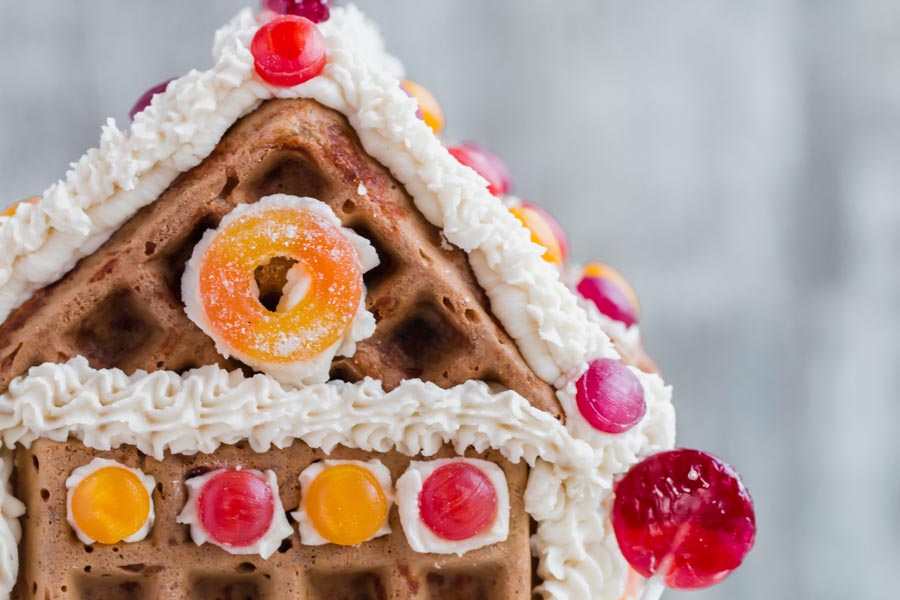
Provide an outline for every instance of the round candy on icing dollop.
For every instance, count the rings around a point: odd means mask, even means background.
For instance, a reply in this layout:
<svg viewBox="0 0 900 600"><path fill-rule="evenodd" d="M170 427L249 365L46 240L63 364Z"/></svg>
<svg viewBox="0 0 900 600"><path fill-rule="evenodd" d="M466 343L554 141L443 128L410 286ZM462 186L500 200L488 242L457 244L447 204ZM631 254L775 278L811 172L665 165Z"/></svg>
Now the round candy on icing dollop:
<svg viewBox="0 0 900 600"><path fill-rule="evenodd" d="M268 482L246 470L226 470L212 477L201 490L197 502L197 510L202 527L213 540L222 546L235 547L250 546L258 541L266 534L273 522L275 507L274 495Z"/></svg>
<svg viewBox="0 0 900 600"><path fill-rule="evenodd" d="M681 449L654 455L633 467L616 486L612 518L613 528L622 553L633 568L645 577L663 580L668 587L675 589L699 589L720 582L742 563L755 541L756 525L752 499L735 470L720 460L702 451Z"/></svg>
<svg viewBox="0 0 900 600"><path fill-rule="evenodd" d="M646 412L646 402L643 388L639 380L630 369L618 361L602 357L591 362L585 372L576 383L576 399L579 412L594 428L605 433L618 434L629 430L642 420Z"/></svg>
<svg viewBox="0 0 900 600"><path fill-rule="evenodd" d="M69 519L82 541L112 544L124 541L137 541L133 537L146 527L152 513L152 502L149 490L155 483L148 477L149 484L135 471L111 461L100 460L76 470L67 482L69 493L68 499Z"/></svg>
<svg viewBox="0 0 900 600"><path fill-rule="evenodd" d="M169 84L174 79L169 79L147 90L138 100L130 110L129 115L132 121L133 119L150 105L155 95L165 92Z"/></svg>
<svg viewBox="0 0 900 600"><path fill-rule="evenodd" d="M259 28L252 41L250 49L254 57L256 71L265 82L281 87L290 87L298 85L321 74L326 64L326 47L324 38L316 25L307 18L290 15L283 15L273 19Z"/></svg>
<svg viewBox="0 0 900 600"><path fill-rule="evenodd" d="M381 484L376 476L364 466L346 463L327 467L313 480L306 492L303 500L306 513L318 533L331 543L347 546L358 545L374 537L383 526L387 518L388 502Z"/></svg>
<svg viewBox="0 0 900 600"><path fill-rule="evenodd" d="M271 11L277 14L284 15L292 15L306 18L315 23L319 23L329 20L331 0L261 0L261 11Z"/></svg>
<svg viewBox="0 0 900 600"><path fill-rule="evenodd" d="M407 94L418 102L419 108L417 116L421 119L437 134L441 132L445 125L445 118L443 110L439 102L430 91L420 84L412 80L406 79L401 82L401 87Z"/></svg>
<svg viewBox="0 0 900 600"><path fill-rule="evenodd" d="M495 154L482 146L469 142L465 142L450 148L449 151L460 163L473 169L488 182L488 189L490 193L496 196L508 195L512 188L510 173L502 160Z"/></svg>
<svg viewBox="0 0 900 600"><path fill-rule="evenodd" d="M562 228L552 216L539 206L524 202L519 205L510 208L510 212L531 231L531 238L533 242L545 248L544 259L557 265L563 264L568 256L568 243L567 238Z"/></svg>
<svg viewBox="0 0 900 600"><path fill-rule="evenodd" d="M630 327L638 323L640 319L640 306L637 296L629 283L618 271L607 265L600 263L591 263L583 269L582 277L577 286L577 290L581 296L590 301L596 306L600 313L614 320L619 321Z"/></svg>
<svg viewBox="0 0 900 600"><path fill-rule="evenodd" d="M419 498L419 507L422 520L435 534L442 538L455 541L469 539L489 529L497 516L498 499L496 490L487 475L474 465L464 462L453 462L440 467L425 480Z"/></svg>

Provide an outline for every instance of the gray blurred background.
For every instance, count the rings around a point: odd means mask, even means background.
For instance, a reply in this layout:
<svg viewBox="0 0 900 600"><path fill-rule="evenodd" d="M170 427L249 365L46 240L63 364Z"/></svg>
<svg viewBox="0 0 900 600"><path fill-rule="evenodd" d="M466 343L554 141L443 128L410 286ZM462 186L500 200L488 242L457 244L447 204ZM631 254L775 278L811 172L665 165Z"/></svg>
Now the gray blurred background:
<svg viewBox="0 0 900 600"><path fill-rule="evenodd" d="M391 50L405 60L410 75L427 85L444 103L451 137L482 141L508 160L520 195L549 207L569 232L576 259L608 260L631 278L645 306L644 332L650 350L676 389L680 444L711 450L738 466L756 499L760 529L756 548L741 571L716 588L691 594L669 593L671 599L719 600L896 598L900 543L900 437L897 433L900 393L900 145L900 2L795 0L614 2L607 0L530 1L360 0L361 6L381 23ZM248 0L62 1L0 2L0 205L40 192L98 139L99 126L110 114L127 126L127 111L147 87L196 67L208 67L212 32Z"/></svg>

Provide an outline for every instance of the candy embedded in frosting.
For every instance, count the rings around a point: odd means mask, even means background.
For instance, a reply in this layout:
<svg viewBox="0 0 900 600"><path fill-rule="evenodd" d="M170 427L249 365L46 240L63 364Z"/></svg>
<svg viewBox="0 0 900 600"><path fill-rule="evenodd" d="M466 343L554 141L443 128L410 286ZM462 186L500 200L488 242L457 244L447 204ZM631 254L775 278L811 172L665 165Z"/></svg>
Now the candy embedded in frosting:
<svg viewBox="0 0 900 600"><path fill-rule="evenodd" d="M16 213L19 207L25 204L35 204L40 201L41 197L38 196L17 202L16 202L8 207L0 213L0 217L13 217Z"/></svg>
<svg viewBox="0 0 900 600"><path fill-rule="evenodd" d="M502 196L507 194L512 190L511 177L506 166L498 156L484 147L470 142L466 142L450 148L449 152L462 164L471 168L488 182L488 191L495 196Z"/></svg>
<svg viewBox="0 0 900 600"><path fill-rule="evenodd" d="M719 583L741 564L754 543L756 526L752 499L734 469L713 456L700 451L680 449L654 455L633 467L616 486L612 522L621 551L630 564L642 575L651 579L650 586L663 584L674 589L697 589Z"/></svg>
<svg viewBox="0 0 900 600"><path fill-rule="evenodd" d="M577 285L577 290L580 295L594 304L600 313L616 321L623 322L627 328L639 323L641 309L637 296L629 282L618 271L607 265L600 263L591 263L584 268L581 279Z"/></svg>
<svg viewBox="0 0 900 600"><path fill-rule="evenodd" d="M277 14L286 15L292 15L306 18L315 23L320 23L328 20L330 16L330 0L261 0L261 11L271 11Z"/></svg>
<svg viewBox="0 0 900 600"><path fill-rule="evenodd" d="M397 502L404 531L412 549L421 553L463 554L469 551L507 540L509 530L509 493L505 475L500 467L494 463L478 459L456 458L423 462L413 461L397 482Z"/></svg>
<svg viewBox="0 0 900 600"><path fill-rule="evenodd" d="M306 545L319 545L330 543L346 546L353 546L390 533L388 517L394 494L392 488L390 472L380 461L374 459L368 462L354 461L329 460L313 464L302 472L300 477L302 496L299 508L293 515L298 522L301 542Z"/></svg>
<svg viewBox="0 0 900 600"><path fill-rule="evenodd" d="M511 207L510 211L531 233L531 241L546 248L544 259L557 265L562 265L568 257L568 243L565 233L556 220L540 207L529 203L522 202L521 204Z"/></svg>
<svg viewBox="0 0 900 600"><path fill-rule="evenodd" d="M286 519L278 491L277 480L273 471L245 470L237 469L220 469L184 481L188 491L188 500L176 520L180 523L190 525L192 539L198 545L209 542L233 554L258 554L266 558L276 551L283 540L294 532Z"/></svg>
<svg viewBox="0 0 900 600"><path fill-rule="evenodd" d="M642 420L646 412L646 404L643 387L634 373L622 363L613 359L602 358L592 361L585 372L576 383L576 400L579 411L586 421L597 430L607 433L615 434L622 433L630 429Z"/></svg>
<svg viewBox="0 0 900 600"><path fill-rule="evenodd" d="M305 82L321 74L326 64L326 45L325 40L315 23L304 17L284 15L275 18L260 27L252 39L250 50L253 55L256 71L263 80L273 85L284 87L292 87Z"/></svg>
<svg viewBox="0 0 900 600"><path fill-rule="evenodd" d="M67 518L80 541L86 544L100 543L111 544L122 542L136 542L145 538L153 524L154 518L152 496L155 480L141 471L110 460L95 458L92 462L73 471L66 481L67 495Z"/></svg>
<svg viewBox="0 0 900 600"><path fill-rule="evenodd" d="M165 92L169 84L174 79L169 79L147 90L136 102L129 112L129 116L133 121L137 114L141 112L150 105L155 95Z"/></svg>
<svg viewBox="0 0 900 600"><path fill-rule="evenodd" d="M401 82L401 87L407 94L418 102L419 108L416 115L421 119L437 134L442 131L446 123L444 113L440 104L436 98L430 91L420 84L412 80L406 79Z"/></svg>
<svg viewBox="0 0 900 600"><path fill-rule="evenodd" d="M287 384L300 385L327 380L330 362L339 351L352 352L356 342L369 336L374 329L374 318L364 308L363 272L377 265L377 257L369 242L342 226L330 208L317 200L271 195L255 204L239 206L221 222L218 229L209 231L195 248L184 274L183 290L187 313L215 342L222 355L233 356ZM270 264L273 260L292 261L280 299L275 307L262 304L256 270Z"/></svg>

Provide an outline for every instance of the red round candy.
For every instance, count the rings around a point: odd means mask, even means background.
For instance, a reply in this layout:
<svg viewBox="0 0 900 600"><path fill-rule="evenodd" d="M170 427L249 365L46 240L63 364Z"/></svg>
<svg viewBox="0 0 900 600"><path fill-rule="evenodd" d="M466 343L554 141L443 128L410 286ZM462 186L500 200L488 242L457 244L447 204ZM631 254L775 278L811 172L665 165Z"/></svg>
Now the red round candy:
<svg viewBox="0 0 900 600"><path fill-rule="evenodd" d="M643 388L635 374L619 361L604 358L592 361L585 372L576 383L576 400L580 412L594 428L607 433L616 434L624 432L630 429L642 420L646 412L646 405Z"/></svg>
<svg viewBox="0 0 900 600"><path fill-rule="evenodd" d="M174 79L170 79L153 87L144 93L134 105L129 113L131 120L134 120L135 116L150 105L154 96L165 91L168 85Z"/></svg>
<svg viewBox="0 0 900 600"><path fill-rule="evenodd" d="M638 315L632 302L626 293L609 278L592 276L585 276L577 286L577 290L582 297L593 302L600 313L614 320L619 321L630 327L638 322Z"/></svg>
<svg viewBox="0 0 900 600"><path fill-rule="evenodd" d="M314 23L307 18L288 15L277 17L264 25L258 30L251 43L251 51L254 57L256 70L262 79L271 84L282 87L291 87L300 84L321 74L326 64L326 47L324 38Z"/></svg>
<svg viewBox="0 0 900 600"><path fill-rule="evenodd" d="M419 497L419 507L422 520L438 537L453 541L464 540L475 536L489 528L497 517L497 493L492 483L485 473L473 465L465 462L452 462L437 469L425 481Z"/></svg>
<svg viewBox="0 0 900 600"><path fill-rule="evenodd" d="M490 193L496 196L506 195L512 190L511 177L506 166L498 156L481 146L471 143L463 143L449 149L449 151L460 163L473 169L487 181Z"/></svg>
<svg viewBox="0 0 900 600"><path fill-rule="evenodd" d="M201 490L198 500L198 511L201 524L211 538L224 546L239 547L251 545L260 539L269 529L274 518L275 502L272 491L268 483L249 471L229 470L212 477Z"/></svg>
<svg viewBox="0 0 900 600"><path fill-rule="evenodd" d="M734 469L711 455L695 450L675 450L654 455L632 468L616 486L612 522L621 551L633 568L645 577L660 576L671 589L697 589L713 585L721 581L740 565L754 544L756 528L752 499Z"/></svg>
<svg viewBox="0 0 900 600"><path fill-rule="evenodd" d="M328 20L330 16L330 0L262 0L261 5L261 10L268 10L281 15L292 15L306 18L315 23L320 23Z"/></svg>

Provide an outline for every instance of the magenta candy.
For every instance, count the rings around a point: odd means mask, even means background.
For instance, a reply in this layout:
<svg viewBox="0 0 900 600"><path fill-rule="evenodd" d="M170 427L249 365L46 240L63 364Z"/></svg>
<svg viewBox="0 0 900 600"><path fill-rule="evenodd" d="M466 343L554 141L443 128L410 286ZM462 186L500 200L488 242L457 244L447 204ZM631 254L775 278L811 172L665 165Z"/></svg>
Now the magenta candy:
<svg viewBox="0 0 900 600"><path fill-rule="evenodd" d="M576 400L580 413L594 428L605 433L616 434L622 433L630 429L642 420L646 412L646 405L643 388L634 373L624 365L616 360L603 358L592 361L585 372L576 383Z"/></svg>
<svg viewBox="0 0 900 600"><path fill-rule="evenodd" d="M512 188L510 174L504 162L495 154L482 146L469 142L465 142L453 147L448 150L459 162L473 169L489 183L489 192L497 197L508 194Z"/></svg>
<svg viewBox="0 0 900 600"><path fill-rule="evenodd" d="M131 109L129 113L131 120L134 120L135 116L146 108L151 104L153 97L157 94L165 92L168 85L174 79L170 79L153 87L143 94Z"/></svg>
<svg viewBox="0 0 900 600"><path fill-rule="evenodd" d="M634 569L643 576L662 578L667 586L674 589L698 589L713 585L721 581L740 565L754 545L756 525L752 499L734 469L720 460L704 452L681 449L657 454L634 466L616 486L612 518L613 527L622 553Z"/></svg>
<svg viewBox="0 0 900 600"><path fill-rule="evenodd" d="M419 497L420 515L425 525L441 538L456 541L468 539L477 535L490 528L496 519L498 500L496 490L487 475L472 464L460 461L446 464L438 469L424 481Z"/></svg>
<svg viewBox="0 0 900 600"><path fill-rule="evenodd" d="M320 23L328 20L330 16L330 0L262 0L261 5L261 10L268 10L281 15L291 15L304 17L315 23Z"/></svg>
<svg viewBox="0 0 900 600"><path fill-rule="evenodd" d="M614 320L619 321L630 327L638 322L638 315L631 301L624 291L609 278L592 276L585 276L577 286L577 290L581 296L594 303L600 313Z"/></svg>

